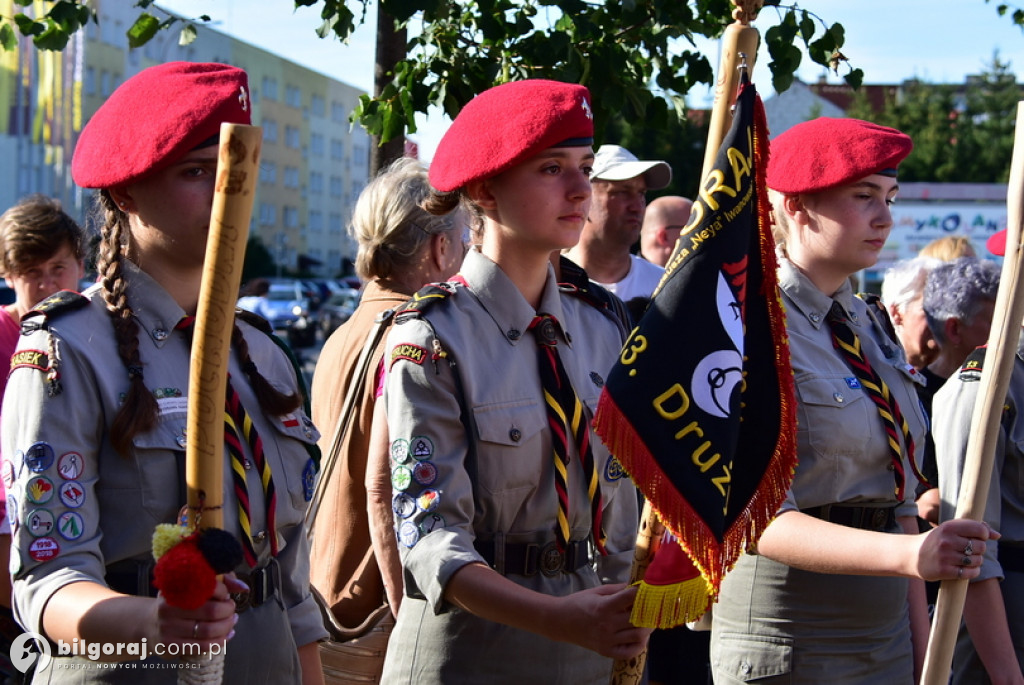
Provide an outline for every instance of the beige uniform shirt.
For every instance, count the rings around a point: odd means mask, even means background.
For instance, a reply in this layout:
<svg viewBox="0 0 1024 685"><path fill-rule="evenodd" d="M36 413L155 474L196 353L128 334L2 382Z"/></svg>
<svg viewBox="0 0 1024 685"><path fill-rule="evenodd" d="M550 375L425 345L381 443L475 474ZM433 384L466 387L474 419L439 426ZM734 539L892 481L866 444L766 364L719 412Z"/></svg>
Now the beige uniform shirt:
<svg viewBox="0 0 1024 685"><path fill-rule="evenodd" d="M100 292L90 288L91 304L56 316L45 327L22 335L18 350L59 356L62 393L48 397L44 372L27 362L12 369L4 399L2 432L10 510L16 518L11 559L16 617L27 629L42 633L41 616L49 598L62 587L81 580L103 584L108 565L128 560L151 560L151 536L157 523L174 523L183 504L182 469L189 387L190 343L185 333L174 329L185 313L155 281L126 261L129 300L140 328L138 338L145 382L157 399L160 414L155 428L134 437L134 455L120 456L110 444L109 427L128 387L128 373L117 354L111 322ZM326 637L319 611L309 591L308 549L302 523L315 472L305 445L320 437L301 409L288 416L264 416L233 352L230 362L231 380L261 437L277 493L277 525L281 582L275 599L242 613L228 655L226 682L289 682L297 677L294 647ZM285 354L268 336L239 321L254 362L262 374L284 392L298 392L294 370ZM256 468L245 472L260 567L271 561L264 498ZM223 460L225 490L224 529L237 535L240 531L227 450ZM119 676L128 683L175 677L174 670L125 670ZM55 669L53 679L83 677L81 670ZM26 327L41 323L41 317L28 317ZM117 673L106 669L97 675L116 679Z"/></svg>

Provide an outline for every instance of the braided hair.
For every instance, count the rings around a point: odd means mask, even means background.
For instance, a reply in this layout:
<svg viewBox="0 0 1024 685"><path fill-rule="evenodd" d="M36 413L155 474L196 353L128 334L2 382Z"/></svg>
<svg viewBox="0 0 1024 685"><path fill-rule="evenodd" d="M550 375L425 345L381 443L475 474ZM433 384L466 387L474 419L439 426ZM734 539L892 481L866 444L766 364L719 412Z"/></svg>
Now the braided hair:
<svg viewBox="0 0 1024 685"><path fill-rule="evenodd" d="M128 372L129 388L111 426L111 442L119 454L126 456L131 454L134 437L153 428L158 418L158 403L145 384L142 363L139 350L139 327L127 299L127 283L124 277L123 262L130 234L128 215L119 208L107 190L98 193L98 204L103 216L103 227L97 262L103 297L113 325L118 354ZM297 393L283 394L261 375L251 358L248 346L236 322L232 334L232 343L261 408L266 414L283 415L299 407L301 399Z"/></svg>

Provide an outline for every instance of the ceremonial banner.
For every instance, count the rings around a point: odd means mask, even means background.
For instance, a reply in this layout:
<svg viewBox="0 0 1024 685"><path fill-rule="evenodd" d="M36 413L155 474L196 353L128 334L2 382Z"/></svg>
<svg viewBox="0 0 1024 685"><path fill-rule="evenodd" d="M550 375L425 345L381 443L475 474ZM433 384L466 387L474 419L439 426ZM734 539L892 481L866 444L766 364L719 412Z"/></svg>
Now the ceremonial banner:
<svg viewBox="0 0 1024 685"><path fill-rule="evenodd" d="M716 598L722 578L745 548L753 544L778 510L791 481L796 462L796 413L783 310L777 287L776 265L765 182L768 142L763 106L752 84L746 83L738 95L733 123L703 184L652 303L630 336L604 388L595 419L595 429L634 480L672 536L654 556L632 613L635 625L666 628L700 617ZM671 548L673 536L685 554Z"/></svg>

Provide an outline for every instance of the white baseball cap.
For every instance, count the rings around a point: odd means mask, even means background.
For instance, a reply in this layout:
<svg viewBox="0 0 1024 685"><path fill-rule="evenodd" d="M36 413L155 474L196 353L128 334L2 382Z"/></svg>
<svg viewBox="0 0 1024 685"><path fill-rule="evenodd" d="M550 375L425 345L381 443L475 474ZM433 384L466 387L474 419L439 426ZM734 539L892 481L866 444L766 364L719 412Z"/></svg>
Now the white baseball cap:
<svg viewBox="0 0 1024 685"><path fill-rule="evenodd" d="M624 147L609 144L600 146L596 154L592 172L590 176L591 180L599 180L618 181L631 179L643 175L648 190L657 190L665 187L672 181L672 168L664 161L642 161Z"/></svg>

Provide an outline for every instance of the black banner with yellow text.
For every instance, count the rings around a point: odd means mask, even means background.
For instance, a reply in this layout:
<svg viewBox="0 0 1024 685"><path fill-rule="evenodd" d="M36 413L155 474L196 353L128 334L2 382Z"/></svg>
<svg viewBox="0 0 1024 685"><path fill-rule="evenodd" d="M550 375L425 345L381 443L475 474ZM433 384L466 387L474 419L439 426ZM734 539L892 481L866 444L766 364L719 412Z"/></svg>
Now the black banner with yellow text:
<svg viewBox="0 0 1024 685"><path fill-rule="evenodd" d="M594 428L639 487L694 566L687 569L681 555L657 554L640 589L633 618L637 625L667 627L698 618L716 597L722 579L744 548L753 544L780 507L795 467L795 403L783 312L777 286L776 263L764 174L767 164L768 140L763 108L752 84L747 83L738 95L733 123L705 180L652 302L627 341L601 395ZM666 558L674 558L673 569L658 565Z"/></svg>

